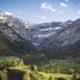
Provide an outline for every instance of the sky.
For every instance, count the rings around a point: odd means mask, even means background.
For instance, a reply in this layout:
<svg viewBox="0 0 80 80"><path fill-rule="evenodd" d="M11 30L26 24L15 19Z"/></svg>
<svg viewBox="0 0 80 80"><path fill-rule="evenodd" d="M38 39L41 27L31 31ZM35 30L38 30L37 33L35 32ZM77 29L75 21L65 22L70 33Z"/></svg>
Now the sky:
<svg viewBox="0 0 80 80"><path fill-rule="evenodd" d="M80 18L80 0L0 0L0 10L3 10L7 12L8 13L12 14L17 17L24 20L25 21L29 21L31 23L43 23L57 21L61 21L63 22L69 20L75 20L79 18Z"/></svg>

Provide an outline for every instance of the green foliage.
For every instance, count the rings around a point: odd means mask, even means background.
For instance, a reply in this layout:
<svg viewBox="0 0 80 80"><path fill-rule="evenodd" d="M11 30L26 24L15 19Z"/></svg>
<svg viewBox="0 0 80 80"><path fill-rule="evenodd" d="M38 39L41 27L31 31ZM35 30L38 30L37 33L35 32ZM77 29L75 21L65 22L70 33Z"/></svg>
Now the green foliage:
<svg viewBox="0 0 80 80"><path fill-rule="evenodd" d="M0 71L0 80L7 80L7 73L4 69L4 71Z"/></svg>
<svg viewBox="0 0 80 80"><path fill-rule="evenodd" d="M53 77L51 76L50 75L49 80L53 80Z"/></svg>
<svg viewBox="0 0 80 80"><path fill-rule="evenodd" d="M32 65L31 68L31 70L37 71L38 70L37 65Z"/></svg>
<svg viewBox="0 0 80 80"><path fill-rule="evenodd" d="M80 64L78 64L74 62L70 61L72 62L69 61L69 62L66 60L53 60L52 62L50 61L49 63L45 64L40 67L39 66L39 70L44 72L51 73L60 73L67 74L80 73Z"/></svg>
<svg viewBox="0 0 80 80"><path fill-rule="evenodd" d="M34 64L32 70L31 67L33 66L29 67L27 66L29 65L25 65L22 59L20 59L16 57L0 57L0 66L1 64L0 69L0 80L54 80L56 78L61 78L62 77L67 80L73 78L71 79L78 78L80 78L80 75L79 74L74 73L75 72L73 68L70 68L71 74L66 73L68 74L61 74L61 69L59 68L60 66L62 67L64 66L60 65L58 66L57 62L54 66L50 64L50 66L51 67L46 69L46 68L47 67L43 68L47 70L47 73L38 71L36 64L35 66ZM60 73L52 73L51 74L50 69L51 68L53 67L55 67L59 69L60 70L55 69ZM54 68L51 70L51 71L55 71ZM2 67L6 67L2 69L1 70ZM75 78L75 74L76 74L76 76Z"/></svg>
<svg viewBox="0 0 80 80"><path fill-rule="evenodd" d="M0 57L0 67L9 67L19 65L21 64L22 66L23 62L23 61L17 57L11 57L13 56L9 57Z"/></svg>
<svg viewBox="0 0 80 80"><path fill-rule="evenodd" d="M48 80L48 78L41 74L37 71L35 72L35 71L30 74L31 80Z"/></svg>
<svg viewBox="0 0 80 80"><path fill-rule="evenodd" d="M30 75L28 71L26 71L23 76L23 80L31 80Z"/></svg>

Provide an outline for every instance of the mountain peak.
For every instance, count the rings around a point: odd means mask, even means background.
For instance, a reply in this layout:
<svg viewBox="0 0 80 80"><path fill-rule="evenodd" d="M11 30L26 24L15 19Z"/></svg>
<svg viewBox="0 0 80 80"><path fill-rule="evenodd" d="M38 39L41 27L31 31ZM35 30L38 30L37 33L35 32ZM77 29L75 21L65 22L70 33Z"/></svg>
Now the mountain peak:
<svg viewBox="0 0 80 80"><path fill-rule="evenodd" d="M0 14L4 15L8 15L9 16L14 14L8 11L6 11L0 10Z"/></svg>

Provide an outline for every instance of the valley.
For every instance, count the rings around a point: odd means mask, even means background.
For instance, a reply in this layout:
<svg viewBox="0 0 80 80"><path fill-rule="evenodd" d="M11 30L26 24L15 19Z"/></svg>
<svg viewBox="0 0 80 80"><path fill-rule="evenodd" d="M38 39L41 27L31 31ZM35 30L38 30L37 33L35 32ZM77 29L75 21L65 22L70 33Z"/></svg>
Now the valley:
<svg viewBox="0 0 80 80"><path fill-rule="evenodd" d="M73 21L70 20L65 22L56 22L37 24L31 24L27 22L27 23L20 19L11 15L6 14L6 12L2 11L0 11L0 80L80 80L80 41L80 19Z"/></svg>

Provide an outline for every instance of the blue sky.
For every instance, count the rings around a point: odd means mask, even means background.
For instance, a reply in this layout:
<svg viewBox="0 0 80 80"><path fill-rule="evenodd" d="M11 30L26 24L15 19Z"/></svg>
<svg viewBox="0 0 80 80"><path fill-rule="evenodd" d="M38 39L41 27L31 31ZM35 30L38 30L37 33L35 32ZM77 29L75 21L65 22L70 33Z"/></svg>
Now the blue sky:
<svg viewBox="0 0 80 80"><path fill-rule="evenodd" d="M72 20L76 20L76 19L80 18L80 0L0 0L0 9L6 11L13 13L13 15L14 15L24 20L25 21L29 21L31 23L42 23L56 21L63 21Z"/></svg>

